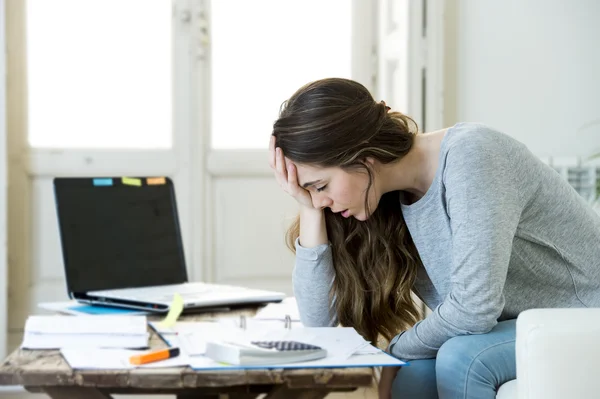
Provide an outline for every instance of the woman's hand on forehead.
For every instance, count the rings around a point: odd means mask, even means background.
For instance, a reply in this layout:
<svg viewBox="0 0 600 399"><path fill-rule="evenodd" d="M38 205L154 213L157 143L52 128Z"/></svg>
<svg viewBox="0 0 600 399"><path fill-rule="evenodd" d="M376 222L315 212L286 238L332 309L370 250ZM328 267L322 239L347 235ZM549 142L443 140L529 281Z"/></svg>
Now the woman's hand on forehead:
<svg viewBox="0 0 600 399"><path fill-rule="evenodd" d="M269 159L269 164L275 173L275 177L278 183L283 190L290 195L303 206L314 208L309 191L299 186L298 183L297 169L294 163L285 157L281 148L275 147L275 138L273 135L270 142Z"/></svg>

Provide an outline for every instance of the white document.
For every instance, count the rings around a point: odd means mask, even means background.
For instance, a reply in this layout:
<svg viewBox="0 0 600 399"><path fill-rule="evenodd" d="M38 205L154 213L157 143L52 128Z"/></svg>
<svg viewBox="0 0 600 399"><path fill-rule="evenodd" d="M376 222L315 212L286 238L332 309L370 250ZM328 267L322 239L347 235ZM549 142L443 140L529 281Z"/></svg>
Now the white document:
<svg viewBox="0 0 600 399"><path fill-rule="evenodd" d="M87 348L144 348L148 346L148 334L138 335L120 335L98 334L87 334L83 335L71 334L51 334L29 333L25 332L23 340L22 347L26 349L49 349L72 348L84 349Z"/></svg>
<svg viewBox="0 0 600 399"><path fill-rule="evenodd" d="M291 328L286 328L286 325L283 320L273 319L247 319L244 321L245 327L241 328L239 318L222 318L217 321L217 323L229 330L236 330L240 331L251 340L255 340L264 339L266 334L277 334L280 332L286 332L291 330L304 329L300 322L291 322Z"/></svg>
<svg viewBox="0 0 600 399"><path fill-rule="evenodd" d="M141 351L118 349L61 349L61 353L72 369L85 369L108 370L144 368L153 368L176 367L188 366L191 362L186 355L182 354L176 357L160 361L137 366L129 363L129 358L132 356L142 354L148 351Z"/></svg>
<svg viewBox="0 0 600 399"><path fill-rule="evenodd" d="M29 349L89 348L143 348L148 346L147 321L145 316L30 316L26 323L22 347Z"/></svg>
<svg viewBox="0 0 600 399"><path fill-rule="evenodd" d="M250 319L246 320L246 329L239 328L239 318L226 318L211 322L178 322L173 326L169 328L165 328L159 325L159 323L152 322L149 324L173 346L178 346L186 353L191 356L203 355L206 351L206 346L207 342L231 342L248 343L252 341L267 340L285 340L285 338L291 330L283 328L284 324L280 321L264 320L256 320ZM309 338L305 336L302 338Z"/></svg>
<svg viewBox="0 0 600 399"><path fill-rule="evenodd" d="M190 331L186 333L181 333L177 335L178 346L190 356L204 355L206 352L206 346L208 342L234 342L238 343L249 344L253 341L270 341L289 340L285 331L274 330L268 331L252 331L246 332L230 329L224 330L222 326L214 326L218 328L204 329L197 331ZM306 342L309 337L305 335L301 342Z"/></svg>
<svg viewBox="0 0 600 399"><path fill-rule="evenodd" d="M269 365L268 368L329 367L361 367L384 366L401 366L407 363L393 357L373 346L359 335L354 328L332 327L308 328L295 328L289 329L283 328L281 322L270 322L262 320L248 320L245 330L238 328L235 319L227 319L214 322L179 322L162 334L171 346L179 347L183 353L189 355L191 367L197 369L223 369L255 367L251 366L235 366L218 363L204 356L207 342L216 342L229 341L243 343L261 340L269 341L274 340L292 340L319 346L327 350L327 356L322 359L304 362L274 365ZM263 365L255 368L264 368Z"/></svg>
<svg viewBox="0 0 600 399"><path fill-rule="evenodd" d="M343 361L333 359L328 356L322 359L305 362L269 365L268 368L336 368L355 367L396 366L403 366L408 364L383 352L378 353L380 354L355 355ZM239 366L220 363L214 361L205 356L190 356L190 368L198 370L240 369L264 369L266 366Z"/></svg>
<svg viewBox="0 0 600 399"><path fill-rule="evenodd" d="M289 297L278 303L271 303L260 309L254 317L254 319L261 319L266 320L270 319L277 320L285 320L286 316L289 316L292 321L300 321L299 311L295 297Z"/></svg>
<svg viewBox="0 0 600 399"><path fill-rule="evenodd" d="M25 331L30 332L50 334L141 334L147 333L147 320L145 316L80 316L76 317L68 316L29 316L26 322Z"/></svg>
<svg viewBox="0 0 600 399"><path fill-rule="evenodd" d="M367 355L385 353L384 351L376 347L369 344L370 345L365 346L354 353L354 355Z"/></svg>

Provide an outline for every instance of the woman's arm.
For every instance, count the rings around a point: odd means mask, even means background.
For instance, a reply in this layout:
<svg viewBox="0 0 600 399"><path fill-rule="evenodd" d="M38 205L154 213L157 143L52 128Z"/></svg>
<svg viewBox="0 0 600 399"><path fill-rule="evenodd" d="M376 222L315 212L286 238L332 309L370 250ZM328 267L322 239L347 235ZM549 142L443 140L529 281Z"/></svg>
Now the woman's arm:
<svg viewBox="0 0 600 399"><path fill-rule="evenodd" d="M332 252L327 240L323 210L311 210L305 209L300 212L300 237L296 241L296 262L292 276L294 293L296 298L302 323L306 326L316 327L321 326L337 326L337 319L334 306L330 298L330 292L334 277Z"/></svg>
<svg viewBox="0 0 600 399"><path fill-rule="evenodd" d="M275 139L272 135L270 141L269 163L275 174L276 180L283 190L297 200L300 206L300 237L296 241L296 263L293 273L293 286L302 322L307 326L321 326L336 325L337 322L329 296L330 289L334 274L331 249L329 249L323 210L313 208L311 195L307 190L299 186L296 166L285 158L281 149L275 146Z"/></svg>
<svg viewBox="0 0 600 399"><path fill-rule="evenodd" d="M302 246L306 248L312 248L322 244L327 244L328 240L325 222L324 210L304 207L301 207L300 214L300 234L299 239Z"/></svg>

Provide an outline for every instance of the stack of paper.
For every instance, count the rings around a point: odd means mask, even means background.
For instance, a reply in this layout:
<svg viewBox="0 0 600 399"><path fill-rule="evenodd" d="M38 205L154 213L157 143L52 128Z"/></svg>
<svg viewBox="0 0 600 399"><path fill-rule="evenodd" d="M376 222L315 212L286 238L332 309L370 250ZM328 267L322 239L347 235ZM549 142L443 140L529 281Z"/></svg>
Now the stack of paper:
<svg viewBox="0 0 600 399"><path fill-rule="evenodd" d="M356 332L355 328L343 327L315 327L285 328L282 322L275 321L251 319L246 321L244 329L232 324L233 319L222 319L214 322L177 322L169 328L164 328L155 323L149 323L171 346L178 347L189 357L190 365L193 369L211 370L245 368L258 368L266 366L234 365L218 362L207 356L207 346L212 342L231 342L245 344L255 341L292 341L319 346L327 351L326 357L317 360L289 363L284 362L268 367L288 368L309 367L362 367L385 366L400 366L408 364L393 357L373 346Z"/></svg>
<svg viewBox="0 0 600 399"><path fill-rule="evenodd" d="M172 358L164 360L141 365L132 365L129 360L131 356L138 355L146 352L140 351L124 349L69 349L63 348L60 352L72 369L83 369L110 370L143 368L159 368L188 366L190 363L189 359L185 354Z"/></svg>
<svg viewBox="0 0 600 399"><path fill-rule="evenodd" d="M143 348L148 347L147 321L145 316L30 316L26 323L22 347L28 349L91 348Z"/></svg>
<svg viewBox="0 0 600 399"><path fill-rule="evenodd" d="M59 302L45 302L37 304L39 308L50 311L53 314L58 313L74 315L145 315L149 313L141 310L105 306L95 305L90 305L73 300L69 301Z"/></svg>

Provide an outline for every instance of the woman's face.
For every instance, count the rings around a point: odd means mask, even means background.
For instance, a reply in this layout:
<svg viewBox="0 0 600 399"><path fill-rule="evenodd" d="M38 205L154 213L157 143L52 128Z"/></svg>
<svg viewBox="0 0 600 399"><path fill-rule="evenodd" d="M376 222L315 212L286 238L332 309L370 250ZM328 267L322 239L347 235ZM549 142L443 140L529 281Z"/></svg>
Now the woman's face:
<svg viewBox="0 0 600 399"><path fill-rule="evenodd" d="M325 168L317 167L304 164L296 164L298 172L298 184L309 191L315 208L330 208L332 212L339 213L345 217L353 217L361 221L367 220L368 216L365 207L365 193L368 187L369 177L366 171L347 172L339 167ZM376 208L381 196L379 195L374 181L369 192L369 207L372 213Z"/></svg>

